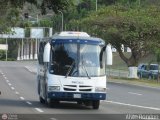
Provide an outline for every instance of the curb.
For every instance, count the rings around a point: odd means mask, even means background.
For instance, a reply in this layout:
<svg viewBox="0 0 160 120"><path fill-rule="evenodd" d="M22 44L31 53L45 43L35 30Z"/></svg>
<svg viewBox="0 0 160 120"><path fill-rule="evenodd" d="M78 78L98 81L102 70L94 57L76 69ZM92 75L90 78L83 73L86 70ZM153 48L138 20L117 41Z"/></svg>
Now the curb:
<svg viewBox="0 0 160 120"><path fill-rule="evenodd" d="M113 80L109 80L106 82L110 83L114 83L121 84L130 85L142 87L146 88L150 88L160 90L160 87L157 86L157 87L150 85L144 85L145 83L144 84L140 83L139 84L137 83L132 83L122 80L124 81L120 80L115 80L117 81Z"/></svg>
<svg viewBox="0 0 160 120"><path fill-rule="evenodd" d="M38 73L37 72L33 70L30 69L32 68L28 66L24 66L25 69L30 72L34 74Z"/></svg>

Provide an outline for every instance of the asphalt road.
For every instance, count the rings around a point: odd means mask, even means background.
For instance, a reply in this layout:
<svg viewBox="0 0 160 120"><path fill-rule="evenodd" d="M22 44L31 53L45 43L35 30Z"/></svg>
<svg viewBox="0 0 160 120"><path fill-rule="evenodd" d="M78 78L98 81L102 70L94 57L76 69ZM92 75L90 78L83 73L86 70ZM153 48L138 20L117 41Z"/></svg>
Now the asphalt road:
<svg viewBox="0 0 160 120"><path fill-rule="evenodd" d="M160 119L160 89L151 88L147 87L143 87L125 84L113 83L108 83L108 95L107 100L101 102L99 110L94 110L90 107L82 106L78 105L75 103L63 102L59 105L54 108L50 108L45 105L40 104L37 92L36 75L33 71L33 66L32 62L0 62L0 93L1 91L0 98L0 119L2 114L5 119L5 113L9 117L20 120L33 120L31 119L38 120L91 120L125 120L127 115L154 114L159 115L156 117Z"/></svg>

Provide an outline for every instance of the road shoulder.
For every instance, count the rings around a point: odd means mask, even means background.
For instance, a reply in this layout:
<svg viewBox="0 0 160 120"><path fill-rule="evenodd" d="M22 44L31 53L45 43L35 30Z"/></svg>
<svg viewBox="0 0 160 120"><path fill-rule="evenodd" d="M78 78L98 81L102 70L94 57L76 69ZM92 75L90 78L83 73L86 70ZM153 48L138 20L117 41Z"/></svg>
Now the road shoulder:
<svg viewBox="0 0 160 120"><path fill-rule="evenodd" d="M132 85L144 87L146 87L158 89L160 90L160 81L159 83L153 82L148 82L146 79L146 83L144 80L140 80L126 79L128 80L122 79L112 78L108 78L108 82L111 83L112 83L127 84Z"/></svg>

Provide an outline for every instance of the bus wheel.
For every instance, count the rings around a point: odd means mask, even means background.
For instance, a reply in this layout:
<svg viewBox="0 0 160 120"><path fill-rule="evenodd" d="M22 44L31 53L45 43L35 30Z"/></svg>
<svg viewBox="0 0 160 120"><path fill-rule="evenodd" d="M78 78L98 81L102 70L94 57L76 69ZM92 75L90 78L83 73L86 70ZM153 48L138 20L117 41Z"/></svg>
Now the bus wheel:
<svg viewBox="0 0 160 120"><path fill-rule="evenodd" d="M48 102L48 106L52 108L59 104L59 101L56 101L52 99L49 99Z"/></svg>
<svg viewBox="0 0 160 120"><path fill-rule="evenodd" d="M93 109L99 109L100 101L98 100L92 102Z"/></svg>
<svg viewBox="0 0 160 120"><path fill-rule="evenodd" d="M47 106L50 102L50 98L49 100L48 97L47 93L48 95L47 91L47 87L45 85L45 90L44 94L45 98L45 103Z"/></svg>
<svg viewBox="0 0 160 120"><path fill-rule="evenodd" d="M148 79L151 80L152 78L151 74L150 76L149 74Z"/></svg>
<svg viewBox="0 0 160 120"><path fill-rule="evenodd" d="M47 97L47 95L45 95L45 104L49 107L53 107L53 104L52 100Z"/></svg>
<svg viewBox="0 0 160 120"><path fill-rule="evenodd" d="M45 101L40 95L39 97L40 103L44 104L45 102Z"/></svg>

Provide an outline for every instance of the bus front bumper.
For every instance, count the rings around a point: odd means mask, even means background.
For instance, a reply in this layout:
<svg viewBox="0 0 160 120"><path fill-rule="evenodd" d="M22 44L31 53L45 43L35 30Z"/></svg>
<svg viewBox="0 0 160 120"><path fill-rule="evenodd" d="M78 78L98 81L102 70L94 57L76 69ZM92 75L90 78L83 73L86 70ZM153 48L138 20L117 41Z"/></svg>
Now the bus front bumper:
<svg viewBox="0 0 160 120"><path fill-rule="evenodd" d="M49 92L48 94L48 98L58 100L66 100L70 101L79 100L106 100L106 93L88 93L74 92Z"/></svg>

